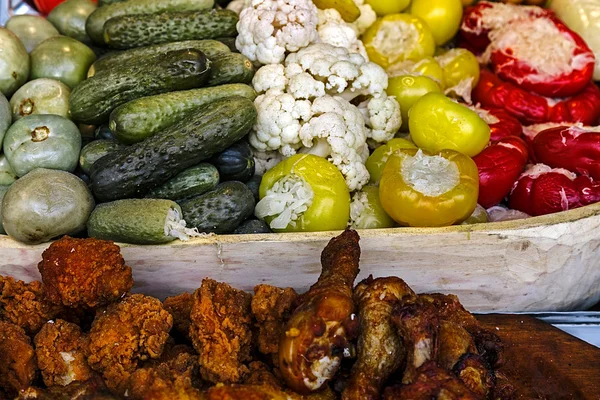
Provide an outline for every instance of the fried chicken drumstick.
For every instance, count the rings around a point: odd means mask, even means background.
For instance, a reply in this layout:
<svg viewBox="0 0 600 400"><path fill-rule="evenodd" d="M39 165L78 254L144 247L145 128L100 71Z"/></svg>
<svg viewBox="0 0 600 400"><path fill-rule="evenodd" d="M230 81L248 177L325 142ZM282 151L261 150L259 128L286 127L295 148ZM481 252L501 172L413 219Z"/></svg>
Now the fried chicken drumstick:
<svg viewBox="0 0 600 400"><path fill-rule="evenodd" d="M300 299L299 304L286 325L279 343L279 363L283 377L287 385L298 393L308 394L319 389L335 375L340 366L344 353L348 353L357 330L357 319L354 313L354 303L352 297L353 284L359 270L360 248L358 244L360 236L354 231L348 230L330 241L321 254L322 272L317 282Z"/></svg>

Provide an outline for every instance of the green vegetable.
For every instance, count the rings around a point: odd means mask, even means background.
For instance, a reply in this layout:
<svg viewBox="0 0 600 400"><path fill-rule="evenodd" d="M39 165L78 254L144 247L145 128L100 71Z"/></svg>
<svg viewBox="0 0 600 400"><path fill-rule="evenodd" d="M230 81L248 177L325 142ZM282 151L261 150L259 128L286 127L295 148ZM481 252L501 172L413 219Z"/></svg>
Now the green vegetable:
<svg viewBox="0 0 600 400"><path fill-rule="evenodd" d="M6 192L8 191L9 186L6 186L0 185L0 234L6 234L2 224L2 202Z"/></svg>
<svg viewBox="0 0 600 400"><path fill-rule="evenodd" d="M96 59L94 52L88 47L82 43L69 37L63 36L55 36L44 41L35 48L31 53L31 79L44 78L49 78L56 79L62 82L72 89L80 82L86 78L88 69Z"/></svg>
<svg viewBox="0 0 600 400"><path fill-rule="evenodd" d="M181 203L181 208L186 222L192 227L197 228L199 232L212 232L221 234L232 233L242 222L253 214L255 203L253 195L246 185L240 182L234 181L230 181L218 185L215 190Z"/></svg>
<svg viewBox="0 0 600 400"><path fill-rule="evenodd" d="M88 72L88 78L99 72L116 66L121 67L127 64L134 63L141 63L148 59L170 51L181 50L194 49L202 52L210 59L219 54L228 53L229 49L222 43L214 40L190 40L178 42L168 43L115 52L106 55L97 60L90 68Z"/></svg>
<svg viewBox="0 0 600 400"><path fill-rule="evenodd" d="M12 115L9 102L4 95L0 92L0 147L2 144L3 138L6 131L10 126L12 122Z"/></svg>
<svg viewBox="0 0 600 400"><path fill-rule="evenodd" d="M84 229L87 220L94 207L94 200L86 184L79 178L69 172L38 168L16 181L7 191L2 202L2 220L3 226L8 235L17 240L29 244L42 243L59 236L77 234Z"/></svg>
<svg viewBox="0 0 600 400"><path fill-rule="evenodd" d="M254 196L256 202L258 202L260 198L259 195L259 190L262 179L262 175L254 175L246 182L245 183L252 192Z"/></svg>
<svg viewBox="0 0 600 400"><path fill-rule="evenodd" d="M167 181L184 170L209 158L244 137L254 124L256 119L256 111L251 100L240 96L217 100L179 122L143 141L98 160L92 168L90 175L93 192L100 200L107 201L123 198L143 196L152 189Z"/></svg>
<svg viewBox="0 0 600 400"><path fill-rule="evenodd" d="M92 165L99 159L123 147L122 145L115 141L111 140L95 140L82 147L79 158L79 164L84 173L89 174Z"/></svg>
<svg viewBox="0 0 600 400"><path fill-rule="evenodd" d="M198 39L211 39L219 37L233 37L237 35L236 25L239 19L237 14L230 10L213 10L178 12L170 12L148 15L129 15L113 18L107 21L104 26L104 40L111 48L125 49L162 43Z"/></svg>
<svg viewBox="0 0 600 400"><path fill-rule="evenodd" d="M55 27L43 17L32 15L15 15L8 20L5 27L13 32L21 41L26 48L27 52L31 52L36 46L46 39L60 34Z"/></svg>
<svg viewBox="0 0 600 400"><path fill-rule="evenodd" d="M130 0L123 2L119 2L100 7L93 12L88 18L86 22L86 31L92 40L100 45L105 44L104 40L103 31L104 26L107 21L116 17L125 15L142 14L151 14L174 11L193 11L211 9L214 4L214 0L163 0L159 1L151 0Z"/></svg>
<svg viewBox="0 0 600 400"><path fill-rule="evenodd" d="M214 189L219 182L219 173L216 167L207 163L202 163L185 170L163 184L151 190L145 197L150 198L168 199L176 201L182 200L201 195Z"/></svg>
<svg viewBox="0 0 600 400"><path fill-rule="evenodd" d="M81 146L81 137L78 127L71 121L61 116L47 114L49 115L30 115L19 120L10 127L6 134L3 145L3 151L8 161L14 170L17 176L21 177L36 168L45 168L72 171L76 168Z"/></svg>
<svg viewBox="0 0 600 400"><path fill-rule="evenodd" d="M17 176L10 164L8 162L4 154L0 154L0 186L4 186L12 184L17 178Z"/></svg>
<svg viewBox="0 0 600 400"><path fill-rule="evenodd" d="M261 220L248 220L244 222L238 227L234 230L233 234L251 234L270 233L272 232L267 223Z"/></svg>
<svg viewBox="0 0 600 400"><path fill-rule="evenodd" d="M198 109L219 99L234 96L242 96L254 101L256 93L250 86L242 84L230 84L215 87L195 89L186 91L178 91L140 98L129 102L118 107L111 113L109 126L116 139L124 143L130 144L138 142L163 130Z"/></svg>
<svg viewBox="0 0 600 400"><path fill-rule="evenodd" d="M127 0L98 0L98 4L99 6L103 6L107 5L122 2Z"/></svg>
<svg viewBox="0 0 600 400"><path fill-rule="evenodd" d="M207 86L213 86L231 83L242 83L251 84L255 71L252 62L246 57L239 53L227 53L218 56L212 59L210 76L207 83Z"/></svg>
<svg viewBox="0 0 600 400"><path fill-rule="evenodd" d="M72 38L86 44L91 44L92 42L85 30L85 24L88 17L97 7L96 3L90 0L67 0L57 5L48 15L47 18L58 30L61 34Z"/></svg>
<svg viewBox="0 0 600 400"><path fill-rule="evenodd" d="M120 242L139 244L157 244L170 242L178 238L187 239L188 235L194 235L195 231L185 228L185 222L181 218L182 213L179 205L171 200L157 199L125 199L98 205L91 215L87 224L88 235L95 238Z"/></svg>
<svg viewBox="0 0 600 400"><path fill-rule="evenodd" d="M209 62L203 53L193 50L177 50L158 56L146 62L103 71L84 81L73 90L70 99L72 118L77 121L89 124L100 124L107 121L111 111L120 105L132 100L145 96L176 90L183 90L202 86L208 77Z"/></svg>
<svg viewBox="0 0 600 400"><path fill-rule="evenodd" d="M53 114L62 116L66 118L70 118L69 104L68 100L70 93L70 88L61 82L53 79L40 78L28 82L16 91L9 102L12 109L12 116L15 121L23 117L34 114Z"/></svg>
<svg viewBox="0 0 600 400"><path fill-rule="evenodd" d="M231 52L239 52L236 47L235 42L236 42L236 38L234 37L221 37L223 38L219 38L215 39L217 40L228 46Z"/></svg>
<svg viewBox="0 0 600 400"><path fill-rule="evenodd" d="M254 175L255 167L254 157L251 149L249 145L245 140L241 140L211 158L210 162L216 167L220 175L221 181L235 181L246 182Z"/></svg>
<svg viewBox="0 0 600 400"><path fill-rule="evenodd" d="M30 58L24 46L16 35L9 30L4 28L0 28L0 49L3 49L0 53L0 92L5 96L9 97L22 85L27 81L30 71Z"/></svg>

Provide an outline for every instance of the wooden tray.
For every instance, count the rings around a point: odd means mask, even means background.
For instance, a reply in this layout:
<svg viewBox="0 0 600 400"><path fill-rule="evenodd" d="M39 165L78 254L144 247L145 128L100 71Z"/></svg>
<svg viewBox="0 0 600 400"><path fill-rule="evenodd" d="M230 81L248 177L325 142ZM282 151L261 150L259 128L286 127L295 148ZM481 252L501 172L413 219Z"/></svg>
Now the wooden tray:
<svg viewBox="0 0 600 400"><path fill-rule="evenodd" d="M395 275L403 278L417 292L439 291L456 294L470 311L494 311L498 312L571 310L588 308L600 300L600 203L571 211L519 221L440 228L402 228L361 231L361 277ZM135 289L160 298L198 288L203 277L209 276L249 291L258 283L267 283L279 286L292 286L298 290L303 291L316 280L320 271L320 254L329 239L340 232L321 232L306 234L279 234L207 236L184 242L176 241L171 244L158 246L121 245L126 262L134 269ZM0 235L0 273L28 281L40 278L36 267L47 244L32 246L24 245Z"/></svg>
<svg viewBox="0 0 600 400"><path fill-rule="evenodd" d="M485 325L496 332L505 343L505 364L501 369L516 385L519 391L519 399L565 400L600 400L600 349L576 338L548 324L530 316L489 314L477 316Z"/></svg>

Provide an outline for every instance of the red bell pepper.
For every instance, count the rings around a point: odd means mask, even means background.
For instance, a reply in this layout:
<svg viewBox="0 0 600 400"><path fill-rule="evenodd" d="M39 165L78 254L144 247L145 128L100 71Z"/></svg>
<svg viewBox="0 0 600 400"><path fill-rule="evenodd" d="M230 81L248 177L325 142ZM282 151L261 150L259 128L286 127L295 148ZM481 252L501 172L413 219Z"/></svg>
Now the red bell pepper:
<svg viewBox="0 0 600 400"><path fill-rule="evenodd" d="M544 130L535 136L532 147L537 161L548 165L555 168L563 168L582 175L590 176L596 180L600 180L600 128L596 127L581 127L573 126L569 127L563 126Z"/></svg>
<svg viewBox="0 0 600 400"><path fill-rule="evenodd" d="M472 109L477 112L482 119L487 123L490 128L490 142L494 143L507 136L513 136L520 137L523 133L523 128L520 122L503 109L499 108L484 107L478 106L473 106Z"/></svg>
<svg viewBox="0 0 600 400"><path fill-rule="evenodd" d="M600 183L589 177L577 175L564 169L554 169L544 164L537 164L532 166L521 175L510 194L508 202L509 207L526 213L533 216L543 215L572 209L584 206L600 201Z"/></svg>
<svg viewBox="0 0 600 400"><path fill-rule="evenodd" d="M586 125L595 125L600 117L600 89L591 82L578 95L565 99L553 99L534 94L511 83L503 81L489 70L481 69L479 82L472 92L472 96L475 102L479 102L482 106L501 108L526 125L553 122L581 122Z"/></svg>
<svg viewBox="0 0 600 400"><path fill-rule="evenodd" d="M592 80L595 64L595 58L594 54L581 37L556 18L552 17L532 17L514 21L490 34L491 43L486 52L495 73L502 79L518 85L523 89L548 97L565 97L572 96L582 91Z"/></svg>
<svg viewBox="0 0 600 400"><path fill-rule="evenodd" d="M526 166L528 158L528 152L527 145L521 138L514 136L508 136L489 146L472 159L478 167L479 177L479 192L478 203L484 207L488 208L498 204L506 197Z"/></svg>
<svg viewBox="0 0 600 400"><path fill-rule="evenodd" d="M501 28L516 20L533 17L540 17L552 15L552 12L536 6L518 6L500 3L494 3L486 1L481 1L475 5L465 8L463 15L463 19L460 30L460 42L464 43L468 43L466 48L473 49L475 54L481 53L487 48L490 43L489 35L491 31Z"/></svg>

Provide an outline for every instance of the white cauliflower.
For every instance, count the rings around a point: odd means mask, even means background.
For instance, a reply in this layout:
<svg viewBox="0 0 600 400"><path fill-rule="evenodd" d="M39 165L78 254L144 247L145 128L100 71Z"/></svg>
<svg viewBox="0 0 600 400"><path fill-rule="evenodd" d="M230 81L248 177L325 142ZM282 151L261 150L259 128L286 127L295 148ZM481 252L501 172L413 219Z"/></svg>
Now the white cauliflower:
<svg viewBox="0 0 600 400"><path fill-rule="evenodd" d="M270 151L262 152L252 148L255 164L255 175L263 175L269 170L279 163L283 158L282 154L277 151Z"/></svg>
<svg viewBox="0 0 600 400"><path fill-rule="evenodd" d="M365 165L365 150L367 154L365 121L359 110L341 97L333 97L324 94L303 99L296 99L292 94L276 89L270 89L258 96L255 102L258 113L257 121L249 137L251 145L260 152L279 151L283 156L288 157L298 152L315 154L326 158L339 168L344 176L350 190L357 190L369 181L369 175Z"/></svg>
<svg viewBox="0 0 600 400"><path fill-rule="evenodd" d="M368 28L376 22L377 16L375 12L372 7L363 0L354 0L354 2L358 7L360 9L361 13L358 19L350 24L360 36L366 32Z"/></svg>
<svg viewBox="0 0 600 400"><path fill-rule="evenodd" d="M344 21L339 12L334 9L327 9L323 10L318 10L318 24L317 28L319 36L322 42L334 46L346 48L353 53L358 53L368 60L368 56L364 47L363 43L358 37L358 33L353 25Z"/></svg>
<svg viewBox="0 0 600 400"><path fill-rule="evenodd" d="M257 64L267 64L280 63L284 60L286 53L297 51L318 40L317 26L318 20L317 9L311 0L252 0L249 6L243 9L240 14L240 18L237 24L238 35L236 41L236 48L244 55Z"/></svg>

